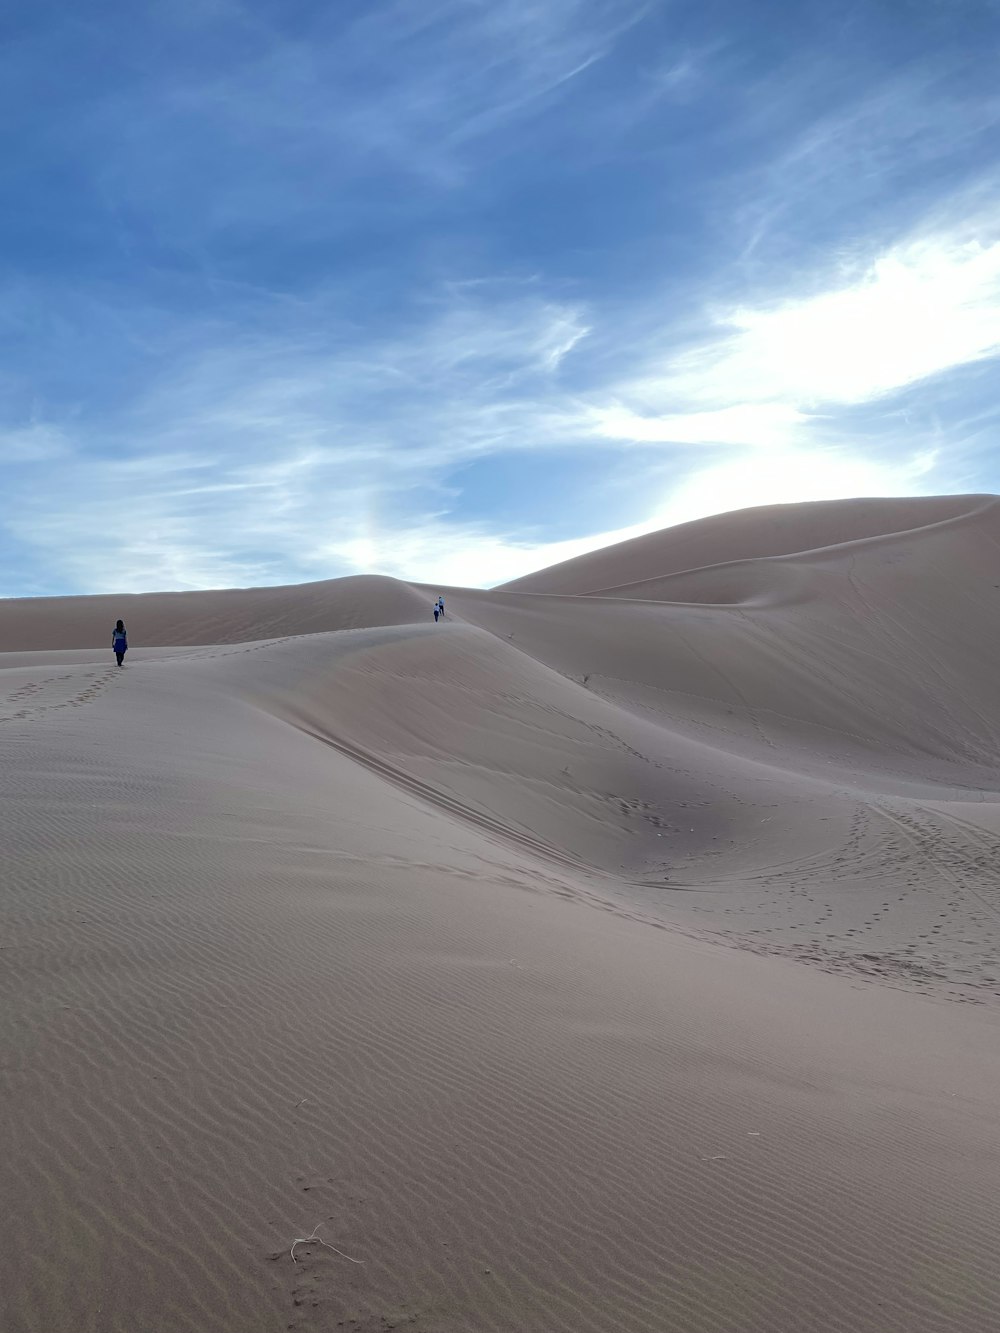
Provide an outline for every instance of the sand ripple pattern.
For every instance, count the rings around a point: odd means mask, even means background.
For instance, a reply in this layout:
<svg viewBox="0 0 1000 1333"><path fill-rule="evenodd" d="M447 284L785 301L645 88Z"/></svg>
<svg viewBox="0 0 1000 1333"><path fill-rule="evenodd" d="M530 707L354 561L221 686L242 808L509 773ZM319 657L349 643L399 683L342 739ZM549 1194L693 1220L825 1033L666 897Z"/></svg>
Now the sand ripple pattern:
<svg viewBox="0 0 1000 1333"><path fill-rule="evenodd" d="M767 960L717 951L542 889L574 869L432 800L423 792L243 701L226 660L151 664L92 696L79 726L39 727L4 774L2 1025L5 1144L0 1183L9 1211L1 1321L10 1333L316 1329L537 1330L983 1330L999 1319L996 1117L985 1067L963 1076L954 1038L986 1048L997 1032L986 1014L922 1004ZM247 657L245 670L289 669L293 643ZM316 1245L289 1246L318 1229L358 1265ZM837 1048L844 1026L867 1034L851 1052ZM928 1044L939 1062L930 1082L923 1072Z"/></svg>
<svg viewBox="0 0 1000 1333"><path fill-rule="evenodd" d="M428 623L429 590L386 579L135 599L127 616L135 647L121 672L88 645L120 612L113 598L0 602L0 642L38 645L0 658L0 1327L6 1333L264 1333L403 1328L446 1333L977 1333L1000 1327L1000 926L1000 703L999 504L989 497L950 497L737 516L646 539L527 580L527 591L446 589L447 621Z"/></svg>

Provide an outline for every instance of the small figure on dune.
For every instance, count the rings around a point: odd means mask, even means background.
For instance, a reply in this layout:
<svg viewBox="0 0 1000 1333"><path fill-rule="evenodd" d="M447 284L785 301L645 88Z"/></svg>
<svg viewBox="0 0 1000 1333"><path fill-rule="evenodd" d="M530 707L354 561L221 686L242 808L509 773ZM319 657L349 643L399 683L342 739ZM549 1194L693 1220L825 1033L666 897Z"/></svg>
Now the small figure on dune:
<svg viewBox="0 0 1000 1333"><path fill-rule="evenodd" d="M112 646L116 656L118 666L122 667L124 657L128 647L126 630L123 622L120 618L116 623L112 637Z"/></svg>
<svg viewBox="0 0 1000 1333"><path fill-rule="evenodd" d="M439 596L437 603L438 612L443 620L445 613L445 606L443 597Z"/></svg>
<svg viewBox="0 0 1000 1333"><path fill-rule="evenodd" d="M437 603L434 603L433 608L433 614L435 623L437 623L439 619L439 607Z"/></svg>

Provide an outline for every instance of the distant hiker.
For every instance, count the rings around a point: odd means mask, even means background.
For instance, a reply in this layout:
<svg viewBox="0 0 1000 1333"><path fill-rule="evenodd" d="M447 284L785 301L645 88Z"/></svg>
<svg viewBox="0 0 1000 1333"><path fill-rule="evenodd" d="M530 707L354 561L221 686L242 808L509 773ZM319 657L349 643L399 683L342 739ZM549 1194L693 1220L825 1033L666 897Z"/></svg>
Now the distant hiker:
<svg viewBox="0 0 1000 1333"><path fill-rule="evenodd" d="M437 623L439 619L439 607L436 602L433 607L433 614L435 623Z"/></svg>
<svg viewBox="0 0 1000 1333"><path fill-rule="evenodd" d="M439 596L437 604L438 610L441 617L443 618L445 613L445 606L443 597Z"/></svg>
<svg viewBox="0 0 1000 1333"><path fill-rule="evenodd" d="M123 660L128 647L126 630L123 622L120 618L116 623L112 637L112 645L117 661L119 667L123 666Z"/></svg>

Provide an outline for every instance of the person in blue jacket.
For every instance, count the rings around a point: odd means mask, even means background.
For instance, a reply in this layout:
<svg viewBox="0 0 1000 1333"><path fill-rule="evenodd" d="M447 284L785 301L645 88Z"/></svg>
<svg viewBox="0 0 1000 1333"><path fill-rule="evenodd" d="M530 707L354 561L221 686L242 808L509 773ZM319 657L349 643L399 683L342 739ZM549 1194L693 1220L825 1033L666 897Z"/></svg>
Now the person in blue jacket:
<svg viewBox="0 0 1000 1333"><path fill-rule="evenodd" d="M112 646L116 656L118 666L122 667L124 657L128 647L126 630L123 622L120 618L116 623L112 638Z"/></svg>

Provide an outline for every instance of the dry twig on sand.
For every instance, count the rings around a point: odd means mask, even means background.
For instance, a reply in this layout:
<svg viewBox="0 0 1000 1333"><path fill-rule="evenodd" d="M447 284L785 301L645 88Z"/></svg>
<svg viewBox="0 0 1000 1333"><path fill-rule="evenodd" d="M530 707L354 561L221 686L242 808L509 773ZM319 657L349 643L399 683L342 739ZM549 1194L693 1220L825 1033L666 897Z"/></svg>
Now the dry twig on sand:
<svg viewBox="0 0 1000 1333"><path fill-rule="evenodd" d="M329 1249L349 1261L356 1264L364 1264L363 1260L353 1258L326 1242L316 1234L321 1224L317 1224L312 1233L304 1238L298 1238L293 1241L290 1252L293 1262L298 1262L295 1258L294 1251L298 1244L317 1243Z"/></svg>

